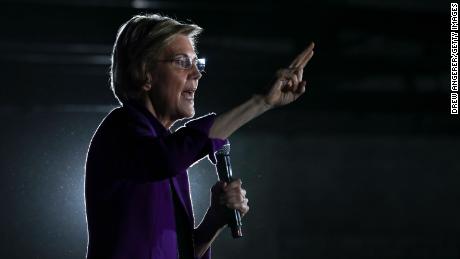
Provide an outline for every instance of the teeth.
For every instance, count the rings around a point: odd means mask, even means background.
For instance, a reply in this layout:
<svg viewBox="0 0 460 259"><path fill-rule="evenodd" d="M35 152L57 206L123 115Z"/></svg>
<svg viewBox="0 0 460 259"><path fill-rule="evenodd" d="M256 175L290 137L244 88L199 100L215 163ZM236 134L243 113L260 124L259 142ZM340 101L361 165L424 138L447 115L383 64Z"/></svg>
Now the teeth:
<svg viewBox="0 0 460 259"><path fill-rule="evenodd" d="M189 100L193 100L194 98L194 91L184 91L185 95L184 93L185 98Z"/></svg>

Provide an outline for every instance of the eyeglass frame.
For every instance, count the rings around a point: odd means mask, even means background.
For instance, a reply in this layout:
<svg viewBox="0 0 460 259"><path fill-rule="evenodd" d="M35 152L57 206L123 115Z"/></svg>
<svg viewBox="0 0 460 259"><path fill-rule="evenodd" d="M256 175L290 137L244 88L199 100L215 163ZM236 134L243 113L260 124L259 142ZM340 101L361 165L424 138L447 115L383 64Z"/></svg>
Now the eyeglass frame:
<svg viewBox="0 0 460 259"><path fill-rule="evenodd" d="M198 57L193 58L193 59L186 54L177 54L171 59L156 60L156 61L161 62L171 62L176 65L175 66L179 68L179 69L188 70L192 69L193 65L195 65L198 71L201 73L205 71L206 59L204 58L196 58ZM186 67L177 62L182 60L178 59L179 58L185 58L181 61L183 61L187 60L187 63L191 65Z"/></svg>

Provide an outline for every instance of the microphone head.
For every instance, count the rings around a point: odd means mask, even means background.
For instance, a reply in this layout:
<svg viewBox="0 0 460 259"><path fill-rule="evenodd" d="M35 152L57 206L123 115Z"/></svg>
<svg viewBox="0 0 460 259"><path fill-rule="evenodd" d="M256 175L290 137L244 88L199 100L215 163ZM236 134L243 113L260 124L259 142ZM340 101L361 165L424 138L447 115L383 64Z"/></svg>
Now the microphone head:
<svg viewBox="0 0 460 259"><path fill-rule="evenodd" d="M223 145L220 149L216 151L216 155L229 155L230 153L230 144L227 140L227 143Z"/></svg>

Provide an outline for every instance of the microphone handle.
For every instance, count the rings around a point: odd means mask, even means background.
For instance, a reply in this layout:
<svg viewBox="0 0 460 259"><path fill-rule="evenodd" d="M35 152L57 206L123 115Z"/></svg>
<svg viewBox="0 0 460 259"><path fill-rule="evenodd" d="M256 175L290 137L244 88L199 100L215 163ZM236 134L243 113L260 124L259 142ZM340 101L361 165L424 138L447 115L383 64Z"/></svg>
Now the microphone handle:
<svg viewBox="0 0 460 259"><path fill-rule="evenodd" d="M230 155L219 154L216 156L217 162L216 166L219 178L219 180L229 183L233 180L232 177L232 171L230 161ZM228 225L231 229L231 233L234 238L238 238L243 237L241 215L239 211L235 209L227 209L227 216L229 221Z"/></svg>

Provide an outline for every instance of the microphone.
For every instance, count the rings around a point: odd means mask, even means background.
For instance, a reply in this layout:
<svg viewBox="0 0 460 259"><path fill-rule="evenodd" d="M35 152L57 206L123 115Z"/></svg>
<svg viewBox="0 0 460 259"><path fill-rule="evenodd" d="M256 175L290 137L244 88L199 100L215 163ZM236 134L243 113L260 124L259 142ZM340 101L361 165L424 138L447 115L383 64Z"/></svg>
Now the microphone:
<svg viewBox="0 0 460 259"><path fill-rule="evenodd" d="M216 167L219 179L220 180L229 183L233 180L232 177L232 169L230 161L230 144L227 139L227 143L223 145L223 147L216 152ZM234 238L238 238L243 237L241 216L239 211L235 209L227 209L228 225L231 229L231 233Z"/></svg>

